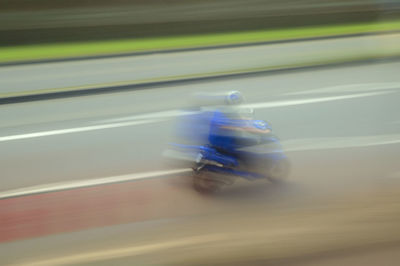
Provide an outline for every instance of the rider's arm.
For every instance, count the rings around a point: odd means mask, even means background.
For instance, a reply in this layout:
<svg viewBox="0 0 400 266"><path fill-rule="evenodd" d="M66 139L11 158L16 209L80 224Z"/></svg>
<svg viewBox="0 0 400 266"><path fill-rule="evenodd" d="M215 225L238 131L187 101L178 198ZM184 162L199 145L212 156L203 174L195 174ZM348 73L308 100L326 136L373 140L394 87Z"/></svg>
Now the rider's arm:
<svg viewBox="0 0 400 266"><path fill-rule="evenodd" d="M221 128L229 130L239 131L260 134L267 134L271 132L272 131L268 128L259 129L251 125L248 125L247 121L242 120L241 123L232 124L228 125L222 125ZM237 124L239 125L236 125Z"/></svg>

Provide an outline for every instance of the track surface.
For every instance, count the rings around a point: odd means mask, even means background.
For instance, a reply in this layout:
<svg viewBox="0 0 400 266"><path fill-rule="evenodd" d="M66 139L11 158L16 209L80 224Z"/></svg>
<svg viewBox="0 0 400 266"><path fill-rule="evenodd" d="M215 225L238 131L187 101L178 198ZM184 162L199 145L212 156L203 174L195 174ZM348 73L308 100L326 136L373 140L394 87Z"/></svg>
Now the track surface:
<svg viewBox="0 0 400 266"><path fill-rule="evenodd" d="M240 182L217 197L205 197L194 192L185 176L161 176L154 179L18 198L1 200L1 221L3 228L2 241L15 240L0 245L0 260L3 264L19 262L39 261L44 265L58 265L61 261L47 260L58 256L72 264L97 264L102 260L104 265L134 263L142 265L180 263L180 251L184 246L192 256L185 264L222 263L232 266L232 261L211 254L208 261L200 260L197 254L211 252L203 246L208 243L230 243L236 239L242 246L253 247L262 242L263 252L245 248L249 252L240 257L234 246L229 246L224 254L238 254L233 261L274 259L286 265L291 261L280 261L289 255L274 252L273 243L292 243L283 249L290 253L309 254L296 246L297 233L296 224L309 225L313 228L303 228L299 239L317 239L305 244L305 249L314 247L323 238L327 250L335 243L346 249L367 245L381 255L379 246L397 243L398 214L400 166L398 162L400 155L400 88L399 63L383 63L378 64L230 80L132 92L0 106L1 129L0 144L2 152L0 156L2 171L1 191L56 182L98 178L133 173L170 169L160 154L173 133L176 110L191 105L189 100L191 93L199 91L240 90L245 94L249 105L255 108L257 117L267 119L281 138L293 163L292 182L286 187L276 188L265 182L256 184ZM252 237L249 228L266 233ZM77 231L92 228L92 230L56 235L48 234ZM273 232L287 232L280 238ZM259 255L266 251L271 255L266 258ZM364 231L352 230L363 224ZM155 253L166 260L159 262ZM134 246L126 251L117 248ZM100 249L105 254L103 258L97 253ZM213 231L208 227L208 223L214 224ZM167 255L165 248L175 255ZM42 238L24 239L42 235ZM82 254L75 258L70 254ZM289 223L280 224L283 219Z"/></svg>
<svg viewBox="0 0 400 266"><path fill-rule="evenodd" d="M0 108L1 132L0 143L2 151L0 158L2 165L2 191L17 188L74 179L78 180L164 169L161 153L170 139L174 128L173 119L177 109L190 106L191 94L198 91L241 90L247 98L247 102L255 108L256 116L271 122L276 134L280 137L287 149L309 146L313 149L324 149L326 144L330 147L345 148L351 144L365 144L382 141L398 140L400 124L399 114L399 63L382 64L277 75L190 85L125 93L121 93L2 106ZM116 124L123 122L133 122L125 126L87 131L68 132L68 130ZM60 135L53 134L53 130L62 130Z"/></svg>

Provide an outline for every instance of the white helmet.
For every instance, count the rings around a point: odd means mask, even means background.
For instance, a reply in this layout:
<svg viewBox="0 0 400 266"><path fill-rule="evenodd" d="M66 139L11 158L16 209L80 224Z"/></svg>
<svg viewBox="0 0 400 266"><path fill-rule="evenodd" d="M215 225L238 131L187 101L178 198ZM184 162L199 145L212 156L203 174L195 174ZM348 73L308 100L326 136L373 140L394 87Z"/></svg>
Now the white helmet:
<svg viewBox="0 0 400 266"><path fill-rule="evenodd" d="M231 91L226 95L225 102L230 105L235 105L240 104L244 102L244 98L240 92L238 91Z"/></svg>

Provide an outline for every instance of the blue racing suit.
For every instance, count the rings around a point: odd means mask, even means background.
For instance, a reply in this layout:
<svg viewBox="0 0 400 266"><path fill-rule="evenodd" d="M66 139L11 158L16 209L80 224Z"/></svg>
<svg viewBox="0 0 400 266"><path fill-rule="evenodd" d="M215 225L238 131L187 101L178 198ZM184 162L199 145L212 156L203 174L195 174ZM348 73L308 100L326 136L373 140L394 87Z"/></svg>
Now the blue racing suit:
<svg viewBox="0 0 400 266"><path fill-rule="evenodd" d="M239 142L240 137L238 136L238 132L234 129L239 128L244 126L244 120L239 119L235 119L229 118L224 112L217 110L212 115L210 123L208 140L211 146L219 151L223 153L232 154L232 155L236 154L236 149L241 146Z"/></svg>

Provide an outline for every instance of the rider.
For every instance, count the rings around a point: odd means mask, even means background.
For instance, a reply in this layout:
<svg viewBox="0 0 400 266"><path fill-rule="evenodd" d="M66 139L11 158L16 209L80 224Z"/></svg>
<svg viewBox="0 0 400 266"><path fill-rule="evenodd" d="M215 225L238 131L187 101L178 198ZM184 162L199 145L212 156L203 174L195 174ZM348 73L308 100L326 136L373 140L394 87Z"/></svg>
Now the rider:
<svg viewBox="0 0 400 266"><path fill-rule="evenodd" d="M249 146L257 144L258 138L253 133L268 133L269 129L256 129L252 123L253 109L244 108L241 104L244 102L244 98L240 92L236 91L232 91L227 94L225 98L225 105L215 109L210 122L210 127L208 139L210 145L218 151L222 153L231 155L235 157L237 156L237 148L245 146Z"/></svg>

